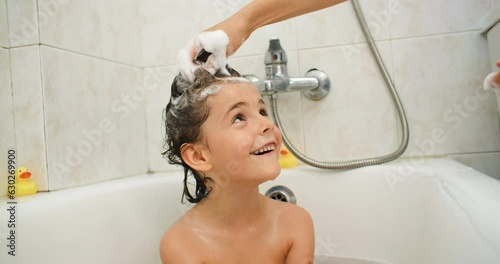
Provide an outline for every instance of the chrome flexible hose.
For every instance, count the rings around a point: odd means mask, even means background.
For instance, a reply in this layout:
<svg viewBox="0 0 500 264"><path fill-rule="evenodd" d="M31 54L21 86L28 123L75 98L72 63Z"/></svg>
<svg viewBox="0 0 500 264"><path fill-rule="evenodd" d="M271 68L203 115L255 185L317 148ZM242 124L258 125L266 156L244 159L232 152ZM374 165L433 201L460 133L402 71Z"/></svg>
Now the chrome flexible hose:
<svg viewBox="0 0 500 264"><path fill-rule="evenodd" d="M285 131L282 126L278 113L277 98L277 93L271 95L271 106L274 119L277 125L282 132L283 137L283 141L293 155L306 164L323 169L349 169L372 165L384 163L394 160L401 156L403 154L407 147L409 139L409 133L408 124L402 104L392 81L384 64L368 28L365 18L361 10L358 0L351 0L357 18L370 49L377 63L377 65L382 74L387 87L390 90L391 96L395 104L402 132L402 138L401 143L397 150L387 155L377 157L354 160L350 161L330 162L317 161L308 157L297 150L286 135Z"/></svg>

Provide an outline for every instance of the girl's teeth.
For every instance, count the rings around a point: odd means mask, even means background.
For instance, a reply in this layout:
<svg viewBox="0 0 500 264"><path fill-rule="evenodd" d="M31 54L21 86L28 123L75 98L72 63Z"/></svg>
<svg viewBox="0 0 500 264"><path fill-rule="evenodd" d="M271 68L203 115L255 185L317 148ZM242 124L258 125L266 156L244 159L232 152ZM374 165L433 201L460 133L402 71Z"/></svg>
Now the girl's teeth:
<svg viewBox="0 0 500 264"><path fill-rule="evenodd" d="M267 146L269 147L264 147L260 149L259 149L252 154L258 154L269 151L274 149L274 147L272 146Z"/></svg>

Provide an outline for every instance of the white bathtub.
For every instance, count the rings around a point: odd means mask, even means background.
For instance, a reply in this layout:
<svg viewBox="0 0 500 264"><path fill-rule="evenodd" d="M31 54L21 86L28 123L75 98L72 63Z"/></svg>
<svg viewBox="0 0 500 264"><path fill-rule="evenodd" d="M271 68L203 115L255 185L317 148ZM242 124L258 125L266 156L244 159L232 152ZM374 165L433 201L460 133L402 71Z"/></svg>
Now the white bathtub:
<svg viewBox="0 0 500 264"><path fill-rule="evenodd" d="M500 182L453 161L440 159L420 161L418 165L403 161L346 171L326 171L304 166L284 170L277 180L263 184L261 188L262 193L274 185L284 185L291 189L297 197L297 203L307 209L314 219L316 238L316 264L342 263L347 264L390 263L397 264L500 263ZM8 255L7 239L9 230L6 221L9 216L6 196L0 200L0 263L160 263L158 245L163 232L180 216L187 207L180 205L182 188L180 172L168 172L134 177L93 185L18 198L16 208L16 257Z"/></svg>

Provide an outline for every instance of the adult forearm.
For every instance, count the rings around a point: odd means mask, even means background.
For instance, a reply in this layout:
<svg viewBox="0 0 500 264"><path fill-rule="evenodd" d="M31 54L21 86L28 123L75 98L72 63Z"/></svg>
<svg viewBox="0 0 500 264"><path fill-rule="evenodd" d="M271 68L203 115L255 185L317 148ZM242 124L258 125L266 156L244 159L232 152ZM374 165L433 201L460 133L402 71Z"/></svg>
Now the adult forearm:
<svg viewBox="0 0 500 264"><path fill-rule="evenodd" d="M223 30L229 36L229 44L227 50L227 56L233 54L248 38L255 30L266 25L278 22L297 16L318 10L347 1L348 0L254 0L227 19L212 27L205 31Z"/></svg>
<svg viewBox="0 0 500 264"><path fill-rule="evenodd" d="M245 18L248 24L247 25L249 31L252 32L260 27L282 21L294 17L335 5L347 1L345 0L254 0L235 14L234 16Z"/></svg>

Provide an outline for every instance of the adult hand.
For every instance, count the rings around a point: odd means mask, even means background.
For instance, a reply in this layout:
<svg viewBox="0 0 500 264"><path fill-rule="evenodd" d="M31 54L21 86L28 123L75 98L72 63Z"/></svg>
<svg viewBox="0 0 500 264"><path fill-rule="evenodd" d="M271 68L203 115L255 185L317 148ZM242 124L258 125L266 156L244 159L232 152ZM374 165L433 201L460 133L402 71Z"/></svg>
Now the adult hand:
<svg viewBox="0 0 500 264"><path fill-rule="evenodd" d="M326 0L316 1L294 0L253 0L229 18L194 37L184 49L179 52L178 61L181 74L186 80L193 81L195 68L199 67L194 61L200 51L203 49L212 54L203 67L212 73L218 72L224 74L229 73L225 70L226 62L226 57L231 55L236 52L253 31L261 27L324 8L341 3L347 0Z"/></svg>
<svg viewBox="0 0 500 264"><path fill-rule="evenodd" d="M498 71L490 73L486 78L484 81L484 88L485 90L489 90L493 88L500 88L500 60L496 62L496 64L499 69Z"/></svg>
<svg viewBox="0 0 500 264"><path fill-rule="evenodd" d="M186 47L180 50L177 57L178 61L179 70L183 78L191 82L194 82L194 73L197 68L202 67L212 74L216 74L217 73L225 75L229 75L225 67L227 63L226 56L227 49L229 42L229 38L225 32L221 30L214 31L206 31L198 34L189 41ZM208 57L205 63L200 63L195 60L202 50L211 53Z"/></svg>
<svg viewBox="0 0 500 264"><path fill-rule="evenodd" d="M207 31L223 30L227 35L229 39L229 43L226 52L226 56L228 57L234 54L240 47L249 37L252 31L248 27L250 23L247 22L246 18L242 15L238 16L233 16L214 26L206 30Z"/></svg>

